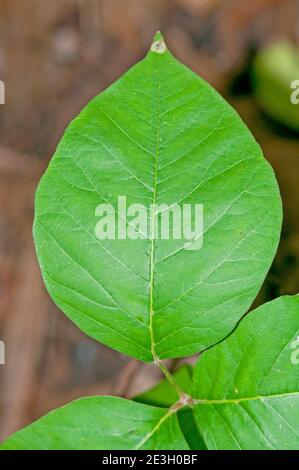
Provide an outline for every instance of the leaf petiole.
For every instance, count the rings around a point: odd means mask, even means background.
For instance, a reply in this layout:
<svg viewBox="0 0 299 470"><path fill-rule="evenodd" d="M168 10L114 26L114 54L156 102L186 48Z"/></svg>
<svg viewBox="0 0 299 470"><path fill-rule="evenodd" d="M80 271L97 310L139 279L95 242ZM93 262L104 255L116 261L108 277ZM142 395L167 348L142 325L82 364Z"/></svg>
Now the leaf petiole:
<svg viewBox="0 0 299 470"><path fill-rule="evenodd" d="M157 358L155 358L155 363L160 369L165 376L166 378L176 391L179 397L180 401L186 403L193 399L191 399L191 397L184 392L176 380L165 365Z"/></svg>

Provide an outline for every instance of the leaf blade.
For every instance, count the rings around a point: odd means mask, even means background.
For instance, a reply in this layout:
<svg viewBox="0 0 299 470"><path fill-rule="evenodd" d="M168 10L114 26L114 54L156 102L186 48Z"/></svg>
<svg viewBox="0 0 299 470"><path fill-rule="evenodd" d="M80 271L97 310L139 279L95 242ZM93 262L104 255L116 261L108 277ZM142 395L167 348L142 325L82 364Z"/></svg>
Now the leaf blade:
<svg viewBox="0 0 299 470"><path fill-rule="evenodd" d="M272 261L278 242L281 223L281 203L273 171L263 158L260 149L238 116L210 86L173 58L165 48L161 38L155 38L156 45L143 61L134 67L103 93L91 101L68 128L37 190L34 235L38 257L47 289L55 302L84 332L106 345L147 362L158 358L182 357L204 350L227 335L250 306ZM115 209L119 195L126 195L128 204L139 203L149 208L151 204L205 204L205 220L204 245L200 251L185 250L185 240L98 240L95 236L95 208L101 203L110 203Z"/></svg>
<svg viewBox="0 0 299 470"><path fill-rule="evenodd" d="M299 333L299 296L283 297L264 305L248 315L240 324L230 337L202 355L196 367L194 377L193 394L200 402L196 407L196 415L198 424L210 449L297 449L299 444L299 379L296 367L292 362L292 344Z"/></svg>
<svg viewBox="0 0 299 470"><path fill-rule="evenodd" d="M46 415L31 425L14 434L0 446L0 450L113 450L148 449L188 449L188 446L180 430L176 415L166 410L132 402L116 397L88 397L73 402Z"/></svg>

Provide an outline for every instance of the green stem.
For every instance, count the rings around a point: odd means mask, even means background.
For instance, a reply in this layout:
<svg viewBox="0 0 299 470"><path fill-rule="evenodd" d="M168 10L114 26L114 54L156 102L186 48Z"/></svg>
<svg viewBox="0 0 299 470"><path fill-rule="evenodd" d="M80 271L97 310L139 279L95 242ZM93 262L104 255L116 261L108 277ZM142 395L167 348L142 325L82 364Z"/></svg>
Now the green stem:
<svg viewBox="0 0 299 470"><path fill-rule="evenodd" d="M177 393L180 399L184 399L187 396L173 376L169 371L167 367L157 358L156 357L155 362L159 367L162 372L171 385L173 386Z"/></svg>

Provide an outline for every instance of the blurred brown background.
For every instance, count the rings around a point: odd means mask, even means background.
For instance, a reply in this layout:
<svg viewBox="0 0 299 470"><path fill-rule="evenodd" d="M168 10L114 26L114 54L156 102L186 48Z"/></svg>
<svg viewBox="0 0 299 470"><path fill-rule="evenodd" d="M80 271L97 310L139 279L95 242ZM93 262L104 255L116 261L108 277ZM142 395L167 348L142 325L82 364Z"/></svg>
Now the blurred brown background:
<svg viewBox="0 0 299 470"><path fill-rule="evenodd" d="M256 303L263 302L281 294L299 292L299 140L297 135L270 121L258 108L248 82L248 72L253 56L261 47L281 38L299 44L299 4L297 0L92 0L0 0L0 78L6 84L6 104L0 106L0 336L6 346L6 365L0 365L0 439L52 409L82 395L95 394L113 394L129 396L151 385L159 375L155 369L123 356L87 338L54 306L44 289L34 253L31 231L34 193L38 181L54 151L64 128L90 98L105 88L145 54L157 29L163 31L170 49L179 59L213 84L239 112L257 139L275 170L280 185L284 203L284 230L278 254ZM178 365L175 360L170 367Z"/></svg>

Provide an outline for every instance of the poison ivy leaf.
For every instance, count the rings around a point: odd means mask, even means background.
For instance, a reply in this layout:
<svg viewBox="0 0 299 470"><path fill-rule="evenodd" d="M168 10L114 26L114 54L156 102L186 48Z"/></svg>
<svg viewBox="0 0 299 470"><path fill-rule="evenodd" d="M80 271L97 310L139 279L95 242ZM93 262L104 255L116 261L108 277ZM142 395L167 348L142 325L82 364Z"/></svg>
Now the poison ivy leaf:
<svg viewBox="0 0 299 470"><path fill-rule="evenodd" d="M134 401L151 405L161 407L169 408L179 400L179 397L172 385L168 381L167 379L163 379L155 386L151 389L144 392L135 397L134 396ZM191 394L192 376L193 370L191 366L187 365L184 365L174 372L173 377L184 392L189 395Z"/></svg>
<svg viewBox="0 0 299 470"><path fill-rule="evenodd" d="M153 450L160 449L171 450L176 449L183 450L189 448L180 430L176 414L168 410L141 404L115 397L90 397L75 401L46 415L36 422L11 436L0 448L4 450L102 450L149 449Z"/></svg>
<svg viewBox="0 0 299 470"><path fill-rule="evenodd" d="M180 399L175 390L165 378L153 388L135 397L134 400L143 403L160 407L165 407L169 408L177 402ZM199 433L195 419L193 410L186 407L179 410L177 414L180 427L185 438L191 450L205 450L206 447ZM190 395L191 391L193 368L188 365L183 365L172 375L181 388L186 394Z"/></svg>
<svg viewBox="0 0 299 470"><path fill-rule="evenodd" d="M193 395L202 402L194 408L199 428L209 449L299 449L299 362L299 334L299 296L294 297L282 297L259 308L246 317L228 339L204 353L199 360L194 373Z"/></svg>
<svg viewBox="0 0 299 470"><path fill-rule="evenodd" d="M250 306L259 289L276 251L281 225L281 206L279 193L273 171L263 157L259 147L237 114L217 93L212 87L174 59L158 33L147 57L100 95L92 100L68 128L37 190L34 234L38 257L47 289L58 306L88 335L117 350L145 361L190 355L205 349L227 335ZM186 239L150 239L141 227L136 228L132 218L123 216L123 208L118 208L119 196L125 196L128 209L133 204L142 204L146 211L148 224L155 228L162 215L161 204L167 204L163 217L168 215L173 229L172 208L177 204L180 210L184 204L204 204L203 248L199 249L197 236L186 245ZM110 203L111 214L116 210L117 228L127 228L131 235L125 239L100 239L95 236L97 206ZM154 203L160 206L154 212L149 210ZM193 210L191 221L196 222Z"/></svg>

